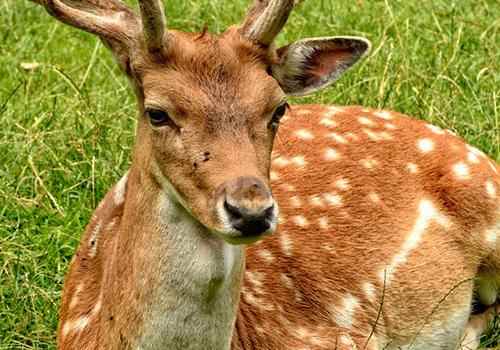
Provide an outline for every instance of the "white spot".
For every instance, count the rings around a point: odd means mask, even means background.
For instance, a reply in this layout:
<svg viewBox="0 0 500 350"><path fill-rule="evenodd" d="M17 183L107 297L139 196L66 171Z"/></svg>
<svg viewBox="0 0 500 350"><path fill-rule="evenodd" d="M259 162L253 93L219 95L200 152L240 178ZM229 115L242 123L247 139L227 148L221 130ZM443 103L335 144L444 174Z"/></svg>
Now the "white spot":
<svg viewBox="0 0 500 350"><path fill-rule="evenodd" d="M427 153L433 150L434 150L434 143L431 139L425 138L418 140L417 145L418 147L422 153Z"/></svg>
<svg viewBox="0 0 500 350"><path fill-rule="evenodd" d="M364 282L362 286L362 288L367 298L370 302L373 302L375 298L375 288L373 284L369 282Z"/></svg>
<svg viewBox="0 0 500 350"><path fill-rule="evenodd" d="M333 316L335 323L340 327L346 329L351 329L354 320L354 316L356 309L359 305L359 301L356 297L349 293L343 298L341 306L337 311L333 306L330 308L330 312Z"/></svg>
<svg viewBox="0 0 500 350"><path fill-rule="evenodd" d="M97 302L91 311L91 315L94 316L98 314L102 307L102 294L100 294Z"/></svg>
<svg viewBox="0 0 500 350"><path fill-rule="evenodd" d="M260 335L265 334L265 330L261 327L259 326L255 326L254 328L256 332L262 334Z"/></svg>
<svg viewBox="0 0 500 350"><path fill-rule="evenodd" d="M481 157L486 158L486 156L483 152L476 148L470 145L466 144L466 148L471 152L477 156Z"/></svg>
<svg viewBox="0 0 500 350"><path fill-rule="evenodd" d="M280 276L280 278L283 284L295 294L295 300L297 301L301 301L302 298L301 295L300 291L296 288L295 288L293 280L287 275L283 273L281 273Z"/></svg>
<svg viewBox="0 0 500 350"><path fill-rule="evenodd" d="M463 180L467 179L470 177L470 173L469 168L464 162L459 162L453 165L453 171L455 175L458 179Z"/></svg>
<svg viewBox="0 0 500 350"><path fill-rule="evenodd" d="M291 185L292 184L284 183L286 184L282 184L281 187L286 191L290 192L294 192L296 190L295 186Z"/></svg>
<svg viewBox="0 0 500 350"><path fill-rule="evenodd" d="M290 277L283 273L281 273L280 276L280 278L284 285L288 288L293 290L295 289L294 286L293 281Z"/></svg>
<svg viewBox="0 0 500 350"><path fill-rule="evenodd" d="M298 167L304 167L306 164L306 162L303 156L296 156L291 159L291 162Z"/></svg>
<svg viewBox="0 0 500 350"><path fill-rule="evenodd" d="M430 124L426 124L426 127L432 132L436 134L442 135L445 134L445 131L442 129L434 125Z"/></svg>
<svg viewBox="0 0 500 350"><path fill-rule="evenodd" d="M280 177L279 176L277 172L273 171L270 172L270 177L271 181L275 181L279 180Z"/></svg>
<svg viewBox="0 0 500 350"><path fill-rule="evenodd" d="M338 207L342 206L343 203L342 198L340 195L331 193L325 193L323 196L328 203L333 206Z"/></svg>
<svg viewBox="0 0 500 350"><path fill-rule="evenodd" d="M368 198L374 203L379 204L381 201L380 196L375 192L371 192L368 194Z"/></svg>
<svg viewBox="0 0 500 350"><path fill-rule="evenodd" d="M254 288L257 293L262 293L262 290L260 289L263 285L264 274L260 272L252 271L248 270L245 272L245 276L248 282L252 284Z"/></svg>
<svg viewBox="0 0 500 350"><path fill-rule="evenodd" d="M499 173L497 167L492 161L488 161L488 163L491 169L497 174Z"/></svg>
<svg viewBox="0 0 500 350"><path fill-rule="evenodd" d="M327 243L323 243L321 246L321 248L329 253L331 253L335 251L335 250L331 245Z"/></svg>
<svg viewBox="0 0 500 350"><path fill-rule="evenodd" d="M312 111L308 109L295 109L294 112L296 115L307 115L312 113Z"/></svg>
<svg viewBox="0 0 500 350"><path fill-rule="evenodd" d="M124 202L126 186L128 178L128 173L127 173L120 179L116 185L114 192L114 200L116 205L120 205Z"/></svg>
<svg viewBox="0 0 500 350"><path fill-rule="evenodd" d="M373 121L367 117L365 116L363 116L358 118L358 122L363 125L370 126L376 126L377 124Z"/></svg>
<svg viewBox="0 0 500 350"><path fill-rule="evenodd" d="M305 217L301 215L296 215L298 216L294 216L292 219L295 224L301 227L305 227L309 226L309 222L308 221Z"/></svg>
<svg viewBox="0 0 500 350"><path fill-rule="evenodd" d="M335 141L342 144L347 144L348 142L348 140L344 137L341 135L337 133L332 132L327 135Z"/></svg>
<svg viewBox="0 0 500 350"><path fill-rule="evenodd" d="M492 249L496 249L497 236L500 231L500 221L499 221L491 228L486 230L484 235L485 237L486 242L490 245Z"/></svg>
<svg viewBox="0 0 500 350"><path fill-rule="evenodd" d="M278 167L284 167L290 164L290 160L285 157L281 156L279 156L273 160L273 165L276 165Z"/></svg>
<svg viewBox="0 0 500 350"><path fill-rule="evenodd" d="M480 162L479 158L475 153L471 152L468 152L467 155L467 159L470 163L475 164L481 163Z"/></svg>
<svg viewBox="0 0 500 350"><path fill-rule="evenodd" d="M320 120L320 124L330 128L333 128L337 126L337 123L332 120L328 118L323 118Z"/></svg>
<svg viewBox="0 0 500 350"><path fill-rule="evenodd" d="M76 286L78 287L76 287L70 303L69 305L69 309L71 309L75 307L78 304L79 300L79 295L83 289L84 288L83 283L80 284Z"/></svg>
<svg viewBox="0 0 500 350"><path fill-rule="evenodd" d="M418 166L414 163L410 163L412 162L408 163L407 163L406 167L408 171L409 172L413 174L419 173L417 172L419 171Z"/></svg>
<svg viewBox="0 0 500 350"><path fill-rule="evenodd" d="M331 116L333 116L339 113L343 112L343 109L339 107L333 106L329 106L328 109L328 113L327 111L326 115Z"/></svg>
<svg viewBox="0 0 500 350"><path fill-rule="evenodd" d="M329 221L327 217L320 217L318 220L319 227L324 230L325 230L329 228Z"/></svg>
<svg viewBox="0 0 500 350"><path fill-rule="evenodd" d="M384 126L386 129L393 130L397 129L396 125L395 125L392 123L385 123Z"/></svg>
<svg viewBox="0 0 500 350"><path fill-rule="evenodd" d="M393 136L387 132L386 131L382 131L378 133L380 134L379 135L382 140L392 140L393 138Z"/></svg>
<svg viewBox="0 0 500 350"><path fill-rule="evenodd" d="M485 236L487 242L492 246L494 246L496 242L497 237L496 232L492 231L493 230L488 230Z"/></svg>
<svg viewBox="0 0 500 350"><path fill-rule="evenodd" d="M346 178L342 178L336 181L335 180L334 186L339 189L342 190L348 190L350 187L349 180L345 179Z"/></svg>
<svg viewBox="0 0 500 350"><path fill-rule="evenodd" d="M271 263L272 262L276 259L275 258L270 251L269 251L265 249L260 249L262 250L258 250L258 254L261 258L267 262Z"/></svg>
<svg viewBox="0 0 500 350"><path fill-rule="evenodd" d="M363 159L361 160L360 161L361 165L367 169L372 169L376 166L378 165L378 161L374 159Z"/></svg>
<svg viewBox="0 0 500 350"><path fill-rule="evenodd" d="M340 341L341 344L346 346L350 349L356 350L356 346L351 336L349 335L345 335L345 334L339 337Z"/></svg>
<svg viewBox="0 0 500 350"><path fill-rule="evenodd" d="M436 221L439 225L446 227L450 226L449 220L438 211L430 200L424 199L420 201L418 209L418 217L412 229L409 233L398 254L395 255L390 263L386 268L387 269L381 271L380 276L383 283L386 278L386 284L390 283L397 267L406 262L411 252L417 247L430 224L432 220Z"/></svg>
<svg viewBox="0 0 500 350"><path fill-rule="evenodd" d="M310 197L310 203L314 206L319 207L323 207L324 205L323 201L322 200L319 196L315 195L314 195Z"/></svg>
<svg viewBox="0 0 500 350"><path fill-rule="evenodd" d="M363 128L362 131L367 135L370 140L376 141L380 141L382 138L375 132L371 130Z"/></svg>
<svg viewBox="0 0 500 350"><path fill-rule="evenodd" d="M303 340L306 338L308 338L311 336L311 332L305 328L304 327L300 327L295 329L296 337Z"/></svg>
<svg viewBox="0 0 500 350"><path fill-rule="evenodd" d="M95 227L90 236L89 243L88 241L89 251L89 255L91 258L95 257L96 253L97 253L98 239L101 227L101 222L98 222Z"/></svg>
<svg viewBox="0 0 500 350"><path fill-rule="evenodd" d="M84 316L72 321L68 321L64 324L62 332L62 336L65 337L71 332L73 332L77 333L81 331L88 325L89 321L89 316Z"/></svg>
<svg viewBox="0 0 500 350"><path fill-rule="evenodd" d="M257 308L263 310L270 311L272 311L276 308L272 305L267 303L265 302L267 301L262 298L257 297L255 294L260 294L264 294L262 288L261 290L261 285L257 286L254 285L254 289L255 295L254 293L243 287L241 292L242 297L249 303L253 305Z"/></svg>
<svg viewBox="0 0 500 350"><path fill-rule="evenodd" d="M394 118L393 117L390 112L386 111L377 111L372 114L379 118L386 120L390 120Z"/></svg>
<svg viewBox="0 0 500 350"><path fill-rule="evenodd" d="M336 160L338 160L340 157L339 153L334 149L332 148L327 148L325 152L325 159L329 161Z"/></svg>
<svg viewBox="0 0 500 350"><path fill-rule="evenodd" d="M278 234L280 234L280 242L283 253L287 256L291 256L292 254L293 247L293 243L288 234L283 231L282 231Z"/></svg>
<svg viewBox="0 0 500 350"><path fill-rule="evenodd" d="M294 207L301 207L303 203L299 196L292 196L290 199L290 204Z"/></svg>
<svg viewBox="0 0 500 350"><path fill-rule="evenodd" d="M485 182L485 186L486 192L491 198L495 198L496 196L496 187L492 180L488 180Z"/></svg>
<svg viewBox="0 0 500 350"><path fill-rule="evenodd" d="M301 129L295 132L296 136L303 140L310 140L314 139L314 136L311 131L305 129Z"/></svg>

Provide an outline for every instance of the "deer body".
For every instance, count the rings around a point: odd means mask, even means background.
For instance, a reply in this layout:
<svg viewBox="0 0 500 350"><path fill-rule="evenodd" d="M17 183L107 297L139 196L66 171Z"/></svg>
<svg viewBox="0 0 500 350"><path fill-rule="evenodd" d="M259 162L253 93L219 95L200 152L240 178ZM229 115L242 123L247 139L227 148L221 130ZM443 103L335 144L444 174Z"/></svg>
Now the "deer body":
<svg viewBox="0 0 500 350"><path fill-rule="evenodd" d="M499 234L499 202L492 189L500 186L498 170L492 161L448 132L394 113L353 107L294 106L281 128L273 159L272 174L273 193L280 206L282 224L276 234L247 248L247 262L242 285L243 248L212 237L176 202L175 195L144 199L134 186L141 181L133 170L104 199L84 236L68 278L79 282L65 286L60 335L62 341L95 344L88 348L195 349L225 349L234 327L233 349L287 349L305 347L313 349L359 349L368 344L370 349L397 349L412 345L411 349L454 349L458 347L470 316L474 276L487 257L498 253L492 234ZM99 269L119 269L116 273L99 273L118 276L118 282L88 280L90 269L94 275L95 263ZM126 229L135 240L127 247L121 247L120 230ZM127 214L127 205L153 214L139 219L136 211ZM95 287L95 295L82 299L79 292ZM86 324L72 329L81 317L89 317ZM131 276L132 284L124 288L123 276ZM105 257L109 244L119 251ZM463 163L468 171L459 172L455 166ZM87 270L82 269L82 259L87 265ZM238 307L238 295L241 288L241 301ZM370 144L361 150L358 144Z"/></svg>
<svg viewBox="0 0 500 350"><path fill-rule="evenodd" d="M500 180L496 164L449 132L393 112L372 110L359 107L310 106L293 106L292 113L282 124L275 147L271 174L273 193L280 206L280 226L276 235L248 247L245 277L234 340L235 349L375 349L458 349L471 313L474 280L479 274L480 264L498 266L498 244L494 238L500 233L500 201L497 196Z"/></svg>
<svg viewBox="0 0 500 350"><path fill-rule="evenodd" d="M499 167L481 153L450 133L396 113L355 107L288 106L286 96L306 95L328 86L369 51L369 41L354 37L326 37L301 40L277 49L272 44L296 2L291 0L256 0L243 23L219 35L166 31L163 6L159 0L140 0L140 16L118 0L81 0L78 5L66 0L34 0L63 22L98 35L111 50L136 89L139 111L136 142L130 172L108 193L96 211L84 235L65 282L58 335L59 349L270 349L408 350L475 349L486 322L494 313L500 264L497 236L500 232ZM471 315L474 287L481 302L492 307L481 315Z"/></svg>

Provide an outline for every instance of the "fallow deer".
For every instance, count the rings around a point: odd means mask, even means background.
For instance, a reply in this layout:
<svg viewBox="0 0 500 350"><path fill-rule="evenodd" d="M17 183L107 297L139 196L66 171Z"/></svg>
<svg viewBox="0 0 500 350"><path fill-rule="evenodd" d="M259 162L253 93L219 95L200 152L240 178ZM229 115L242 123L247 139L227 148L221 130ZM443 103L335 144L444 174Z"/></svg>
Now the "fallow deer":
<svg viewBox="0 0 500 350"><path fill-rule="evenodd" d="M135 89L140 111L131 169L107 194L93 215L69 270L64 287L58 335L59 349L413 349L475 349L487 319L495 314L496 292L495 281L499 272L500 178L497 164L450 132L394 112L366 108L313 105L288 106L285 96L306 95L329 85L370 50L368 40L352 37L327 37L302 40L278 49L272 44L295 4L293 0L256 0L242 24L217 35L167 30L163 7L159 0L141 0L139 15L119 0L35 0L60 21L98 35L115 56ZM475 285L479 299L491 306L484 314L470 315Z"/></svg>

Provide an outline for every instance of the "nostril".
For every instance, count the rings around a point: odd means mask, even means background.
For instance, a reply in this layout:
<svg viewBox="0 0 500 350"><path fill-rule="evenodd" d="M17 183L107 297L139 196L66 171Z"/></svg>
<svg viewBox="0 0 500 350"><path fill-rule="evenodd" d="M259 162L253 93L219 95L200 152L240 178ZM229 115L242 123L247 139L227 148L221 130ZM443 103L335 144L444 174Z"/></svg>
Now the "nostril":
<svg viewBox="0 0 500 350"><path fill-rule="evenodd" d="M233 228L237 230L246 236L259 235L269 230L269 229L274 218L274 205L271 206L257 212L252 213L247 209L234 206L227 201L224 201L224 208L227 214L229 220Z"/></svg>
<svg viewBox="0 0 500 350"><path fill-rule="evenodd" d="M237 220L242 218L243 216L240 210L236 207L230 204L225 200L224 203L224 207L226 211L230 214L232 218Z"/></svg>

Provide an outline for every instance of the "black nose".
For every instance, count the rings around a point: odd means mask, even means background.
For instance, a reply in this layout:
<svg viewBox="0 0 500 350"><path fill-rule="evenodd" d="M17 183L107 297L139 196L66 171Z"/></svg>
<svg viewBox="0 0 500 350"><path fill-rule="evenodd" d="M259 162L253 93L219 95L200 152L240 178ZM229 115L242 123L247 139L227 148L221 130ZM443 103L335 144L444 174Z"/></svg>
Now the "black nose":
<svg viewBox="0 0 500 350"><path fill-rule="evenodd" d="M227 199L224 203L224 207L228 215L231 225L245 236L259 235L267 231L271 226L272 219L273 217L274 205L273 205L258 212L250 212L248 209L234 206L227 202Z"/></svg>

